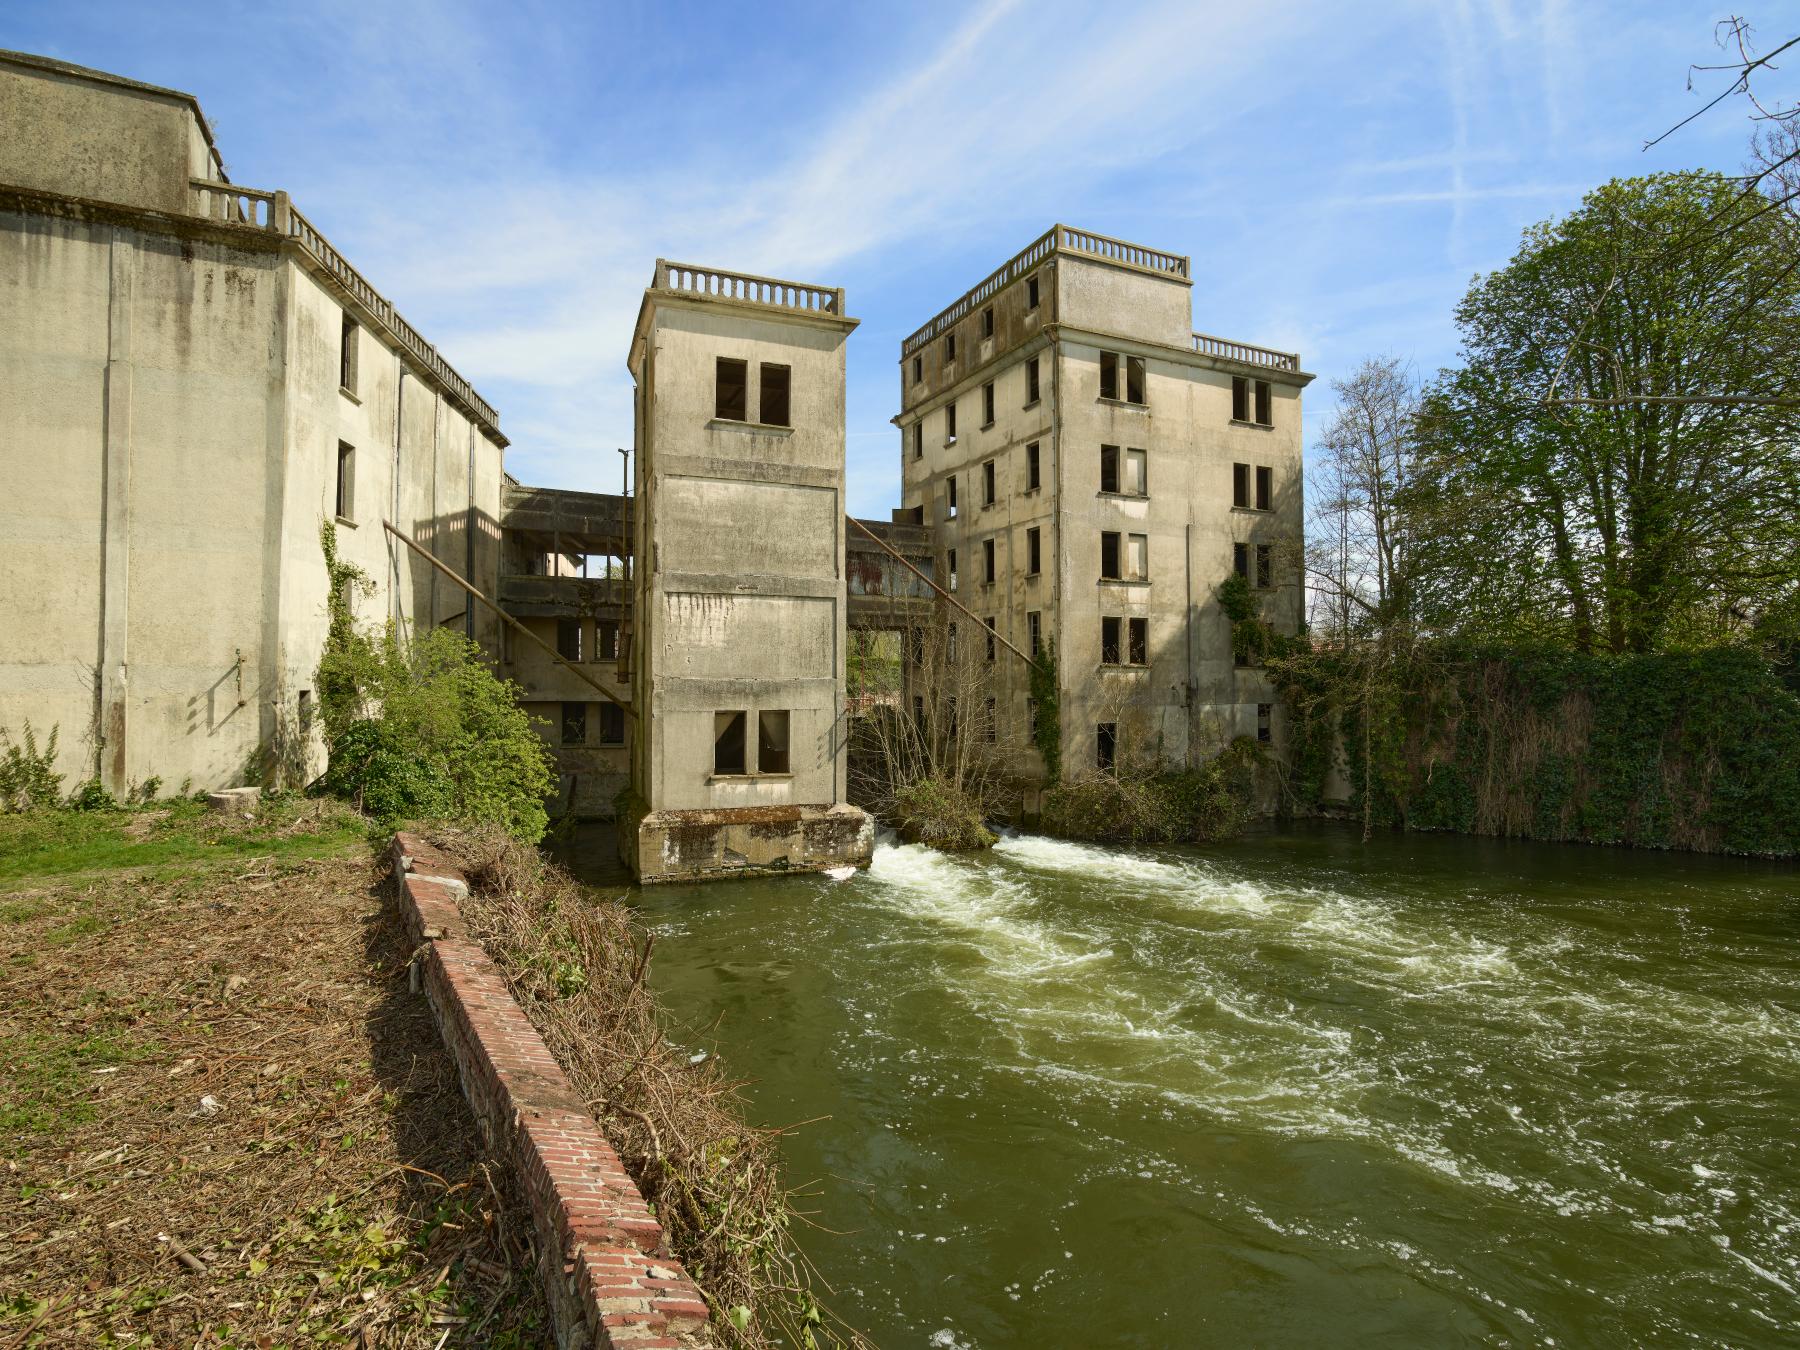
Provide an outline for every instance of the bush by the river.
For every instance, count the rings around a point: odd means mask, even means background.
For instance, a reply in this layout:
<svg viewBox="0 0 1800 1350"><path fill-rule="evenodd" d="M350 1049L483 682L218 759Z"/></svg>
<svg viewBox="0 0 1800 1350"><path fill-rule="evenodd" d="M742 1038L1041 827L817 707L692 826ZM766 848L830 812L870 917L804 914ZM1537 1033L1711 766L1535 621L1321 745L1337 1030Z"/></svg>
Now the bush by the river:
<svg viewBox="0 0 1800 1350"><path fill-rule="evenodd" d="M1211 762L1181 771L1112 773L1093 771L1054 786L1045 795L1040 824L1043 832L1068 839L1118 843L1210 842L1237 834L1251 810L1253 769L1259 757L1255 743L1241 738Z"/></svg>
<svg viewBox="0 0 1800 1350"><path fill-rule="evenodd" d="M944 851L965 851L989 848L997 841L997 836L985 826L980 800L941 778L926 777L896 788L890 799L889 814L898 833L906 842L923 844Z"/></svg>

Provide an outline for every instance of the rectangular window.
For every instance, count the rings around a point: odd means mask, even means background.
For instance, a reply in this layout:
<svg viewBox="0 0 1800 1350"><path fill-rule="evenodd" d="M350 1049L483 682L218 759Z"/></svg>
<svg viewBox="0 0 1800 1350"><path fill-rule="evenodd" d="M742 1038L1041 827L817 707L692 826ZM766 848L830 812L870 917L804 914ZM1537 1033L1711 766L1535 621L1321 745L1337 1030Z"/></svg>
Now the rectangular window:
<svg viewBox="0 0 1800 1350"><path fill-rule="evenodd" d="M358 365L358 325L349 314L345 313L342 319L340 343L340 387L353 395L357 389Z"/></svg>
<svg viewBox="0 0 1800 1350"><path fill-rule="evenodd" d="M990 616L984 621L987 629L985 655L987 662L993 662L996 658L996 619Z"/></svg>
<svg viewBox="0 0 1800 1350"><path fill-rule="evenodd" d="M1100 355L1100 397L1106 399L1118 399L1118 357L1116 353L1102 351Z"/></svg>
<svg viewBox="0 0 1800 1350"><path fill-rule="evenodd" d="M759 712L758 771L764 774L785 774L790 772L789 734L791 714L786 710L763 710Z"/></svg>
<svg viewBox="0 0 1800 1350"><path fill-rule="evenodd" d="M915 730L920 736L924 736L925 724L925 712L924 697L920 695L914 695L912 701L913 722Z"/></svg>
<svg viewBox="0 0 1800 1350"><path fill-rule="evenodd" d="M1039 278L1036 274L1026 279L1026 308L1034 311L1040 304L1039 284Z"/></svg>
<svg viewBox="0 0 1800 1350"><path fill-rule="evenodd" d="M1122 620L1117 617L1102 617L1102 643L1101 664L1106 665L1119 665L1121 658L1121 632Z"/></svg>
<svg viewBox="0 0 1800 1350"><path fill-rule="evenodd" d="M764 425L787 427L791 425L790 414L790 391L791 369L788 365L761 363L759 371L760 385L759 418Z"/></svg>
<svg viewBox="0 0 1800 1350"><path fill-rule="evenodd" d="M1101 537L1101 562L1100 575L1102 579L1116 580L1121 578L1120 568L1121 562L1120 534L1116 532L1102 532Z"/></svg>
<svg viewBox="0 0 1800 1350"><path fill-rule="evenodd" d="M922 458L923 450L923 420L914 423L912 430L912 442L913 458L918 459Z"/></svg>
<svg viewBox="0 0 1800 1350"><path fill-rule="evenodd" d="M615 620L596 620L596 641L595 660L617 660L619 655L618 647L619 625Z"/></svg>
<svg viewBox="0 0 1800 1350"><path fill-rule="evenodd" d="M1248 544L1236 541L1233 545L1233 563L1234 571L1240 576L1248 580L1250 573Z"/></svg>
<svg viewBox="0 0 1800 1350"><path fill-rule="evenodd" d="M1027 575L1038 575L1041 570L1041 527L1028 527L1026 534L1027 552Z"/></svg>
<svg viewBox="0 0 1800 1350"><path fill-rule="evenodd" d="M1041 486L1040 465L1040 452L1039 443L1033 442L1026 446L1027 491L1036 490Z"/></svg>
<svg viewBox="0 0 1800 1350"><path fill-rule="evenodd" d="M1272 722L1273 704L1262 703L1257 705L1257 740L1262 743L1270 743L1272 739Z"/></svg>
<svg viewBox="0 0 1800 1350"><path fill-rule="evenodd" d="M1041 646L1041 611L1029 611L1026 616L1030 654L1034 659L1040 654Z"/></svg>
<svg viewBox="0 0 1800 1350"><path fill-rule="evenodd" d="M298 694L298 726L300 734L304 737L311 732L313 720L313 712L312 691L308 689L301 689Z"/></svg>
<svg viewBox="0 0 1800 1350"><path fill-rule="evenodd" d="M982 543L983 555L984 582L989 585L995 584L996 578L996 547L994 538L988 538Z"/></svg>
<svg viewBox="0 0 1800 1350"><path fill-rule="evenodd" d="M578 662L582 661L581 622L580 618L558 618L557 623L557 632L556 643L558 655L567 661Z"/></svg>
<svg viewBox="0 0 1800 1350"><path fill-rule="evenodd" d="M994 460L988 460L982 464L983 504L991 506L996 502L996 465Z"/></svg>
<svg viewBox="0 0 1800 1350"><path fill-rule="evenodd" d="M745 360L720 357L716 359L715 418L722 420L745 421L748 417L748 366Z"/></svg>
<svg viewBox="0 0 1800 1350"><path fill-rule="evenodd" d="M1143 497L1147 495L1147 469L1146 452L1141 449L1127 449L1124 454L1121 491L1127 495Z"/></svg>
<svg viewBox="0 0 1800 1350"><path fill-rule="evenodd" d="M1102 723L1096 727L1096 768L1103 772L1109 772L1113 770L1116 758L1116 743L1117 735L1115 723Z"/></svg>
<svg viewBox="0 0 1800 1350"><path fill-rule="evenodd" d="M958 504L957 477L953 474L946 478L946 518L953 519L957 518Z"/></svg>
<svg viewBox="0 0 1800 1350"><path fill-rule="evenodd" d="M1147 665L1147 637L1148 619L1143 617L1134 617L1128 621L1128 644L1127 661L1133 665Z"/></svg>
<svg viewBox="0 0 1800 1350"><path fill-rule="evenodd" d="M1026 407L1035 404L1040 400L1040 370L1039 359L1035 357L1028 360L1025 365L1026 399Z"/></svg>
<svg viewBox="0 0 1800 1350"><path fill-rule="evenodd" d="M996 740L997 730L996 701L994 697L990 696L985 701L985 705L983 729L984 740L991 743Z"/></svg>
<svg viewBox="0 0 1800 1350"><path fill-rule="evenodd" d="M1250 492L1250 465L1234 462L1233 469L1233 506L1237 508L1247 508L1251 505Z"/></svg>
<svg viewBox="0 0 1800 1350"><path fill-rule="evenodd" d="M982 387L983 427L993 426L995 420L995 398L993 382L987 382Z"/></svg>
<svg viewBox="0 0 1800 1350"><path fill-rule="evenodd" d="M1273 569L1272 546L1268 544L1257 544L1256 549L1256 571L1255 586L1266 589L1272 586Z"/></svg>
<svg viewBox="0 0 1800 1350"><path fill-rule="evenodd" d="M1255 381L1255 419L1258 424L1265 426L1272 426L1272 387L1268 381Z"/></svg>
<svg viewBox="0 0 1800 1350"><path fill-rule="evenodd" d="M354 518L354 467L355 449L347 443L339 442L337 451L335 497L335 515L340 519L351 522Z"/></svg>
<svg viewBox="0 0 1800 1350"><path fill-rule="evenodd" d="M980 321L980 335L983 339L992 338L994 334L994 310L991 305L982 310Z"/></svg>
<svg viewBox="0 0 1800 1350"><path fill-rule="evenodd" d="M945 363L953 363L956 358L956 334L952 332L945 337L944 352Z"/></svg>
<svg viewBox="0 0 1800 1350"><path fill-rule="evenodd" d="M1127 538L1126 565L1126 579L1148 580L1147 553L1148 536L1144 534L1129 534Z"/></svg>
<svg viewBox="0 0 1800 1350"><path fill-rule="evenodd" d="M1142 405L1147 404L1147 391L1146 368L1144 357L1130 356L1126 360L1126 389L1125 400L1131 404Z"/></svg>
<svg viewBox="0 0 1800 1350"><path fill-rule="evenodd" d="M957 560L956 549L947 549L947 565L948 589L952 592L957 591Z"/></svg>
<svg viewBox="0 0 1800 1350"><path fill-rule="evenodd" d="M586 702L564 702L561 706L561 744L568 746L577 746L586 744L587 706Z"/></svg>
<svg viewBox="0 0 1800 1350"><path fill-rule="evenodd" d="M953 401L945 407L945 432L947 441L954 442L957 432L956 406Z"/></svg>
<svg viewBox="0 0 1800 1350"><path fill-rule="evenodd" d="M746 773L746 728L747 712L741 711L716 711L714 719L714 751L713 774L718 775L742 775Z"/></svg>
<svg viewBox="0 0 1800 1350"><path fill-rule="evenodd" d="M946 645L945 650L946 660L953 664L957 658L957 645L958 629L955 623L947 625L946 632Z"/></svg>
<svg viewBox="0 0 1800 1350"><path fill-rule="evenodd" d="M1272 468L1265 466L1258 466L1255 473L1256 509L1264 511L1272 509Z"/></svg>
<svg viewBox="0 0 1800 1350"><path fill-rule="evenodd" d="M916 384L922 382L923 375L922 366L922 356L914 356L912 360L912 382Z"/></svg>
<svg viewBox="0 0 1800 1350"><path fill-rule="evenodd" d="M625 716L623 708L613 702L600 702L599 707L599 744L612 746L623 745L625 740Z"/></svg>
<svg viewBox="0 0 1800 1350"><path fill-rule="evenodd" d="M1232 420L1247 423L1250 419L1250 400L1249 379L1235 375L1232 379Z"/></svg>
<svg viewBox="0 0 1800 1350"><path fill-rule="evenodd" d="M1115 445L1102 445L1100 449L1100 491L1104 493L1119 493L1119 447Z"/></svg>

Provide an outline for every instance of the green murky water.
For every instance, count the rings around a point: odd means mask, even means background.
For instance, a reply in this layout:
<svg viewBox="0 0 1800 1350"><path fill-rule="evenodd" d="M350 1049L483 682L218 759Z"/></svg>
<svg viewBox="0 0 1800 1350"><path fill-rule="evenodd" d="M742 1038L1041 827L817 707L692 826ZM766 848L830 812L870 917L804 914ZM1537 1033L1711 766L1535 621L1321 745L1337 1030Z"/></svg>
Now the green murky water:
<svg viewBox="0 0 1800 1350"><path fill-rule="evenodd" d="M763 1123L824 1117L786 1142L793 1180L819 1180L818 1233L806 1240L843 1313L885 1346L1800 1345L1800 870L1721 860L1415 836L1374 841L1323 828L1264 835L1215 850L1118 851L1016 836L979 861L885 846L866 875L654 891L639 902L659 935L654 980L666 1001L748 1078Z"/></svg>

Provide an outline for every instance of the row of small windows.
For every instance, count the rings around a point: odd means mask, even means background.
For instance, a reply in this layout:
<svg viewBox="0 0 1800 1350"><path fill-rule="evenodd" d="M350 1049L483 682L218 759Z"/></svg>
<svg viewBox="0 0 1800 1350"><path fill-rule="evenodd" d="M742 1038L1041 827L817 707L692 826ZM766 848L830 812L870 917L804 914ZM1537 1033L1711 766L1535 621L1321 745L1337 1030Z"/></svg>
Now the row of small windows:
<svg viewBox="0 0 1800 1350"><path fill-rule="evenodd" d="M1101 531L1099 580L1125 582L1148 582L1148 534L1117 531ZM1233 569L1260 590L1274 586L1274 552L1272 544L1233 543ZM1025 530L1026 576L1039 576L1042 568L1042 527L1032 526ZM993 585L997 582L997 537L988 537L980 542L982 584ZM954 593L959 587L958 550L952 546L945 551L945 587Z"/></svg>
<svg viewBox="0 0 1800 1350"><path fill-rule="evenodd" d="M1040 401L1040 358L1032 357L1024 363L1025 381L1025 409ZM996 382L990 381L981 385L980 394L983 429L993 426L996 420ZM945 445L953 444L958 434L957 403L953 400L944 406ZM924 426L922 419L913 424L911 434L913 458L921 458L924 450Z"/></svg>
<svg viewBox="0 0 1800 1350"><path fill-rule="evenodd" d="M1099 493L1142 498L1148 496L1147 455L1143 449L1113 445L1100 446ZM1235 463L1233 467L1233 507L1263 511L1272 510L1272 467ZM978 465L982 506L994 506L998 499L998 461L990 458ZM1040 442L1030 442L1025 448L1026 492L1034 491L1041 486ZM958 511L958 479L954 473L945 478L946 518L956 519Z"/></svg>
<svg viewBox="0 0 1800 1350"><path fill-rule="evenodd" d="M1040 305L1040 278L1035 274L1025 279L1025 307L1027 312L1035 311ZM978 319L978 330L981 340L991 339L995 332L995 314L993 305L988 305L980 311ZM943 338L943 356L946 364L954 363L957 357L957 333L953 330ZM916 355L912 358L911 377L914 384L923 381L923 356Z"/></svg>
<svg viewBox="0 0 1800 1350"><path fill-rule="evenodd" d="M592 654L584 654L584 624L580 618L558 618L557 623L556 651L563 659L575 663L587 661L613 661L618 659L619 625L617 621L597 619L593 621L594 640Z"/></svg>
<svg viewBox="0 0 1800 1350"><path fill-rule="evenodd" d="M749 756L750 745L748 736L749 712L745 710L727 710L714 713L713 774L717 776L784 775L791 772L789 747L790 713L786 710L759 710L756 715L757 734L755 744L756 758L753 768Z"/></svg>
<svg viewBox="0 0 1800 1350"><path fill-rule="evenodd" d="M720 357L716 359L715 419L749 423L750 391L749 362L742 359ZM791 385L791 368L784 364L758 362L757 422L765 426L791 427L790 399Z"/></svg>

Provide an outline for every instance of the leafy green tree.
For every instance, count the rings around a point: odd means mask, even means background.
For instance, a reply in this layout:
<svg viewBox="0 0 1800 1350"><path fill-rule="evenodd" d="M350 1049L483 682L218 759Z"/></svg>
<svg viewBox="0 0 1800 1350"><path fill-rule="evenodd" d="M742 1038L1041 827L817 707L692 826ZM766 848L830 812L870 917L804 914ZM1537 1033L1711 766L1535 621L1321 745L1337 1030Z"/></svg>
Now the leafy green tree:
<svg viewBox="0 0 1800 1350"><path fill-rule="evenodd" d="M1429 392L1419 421L1421 461L1403 509L1411 516L1421 615L1436 630L1573 647L1582 652L1640 653L1746 641L1779 648L1800 626L1800 245L1795 220L1724 176L1692 173L1613 181L1593 191L1571 216L1531 228L1511 264L1476 281L1457 311L1464 360Z"/></svg>

